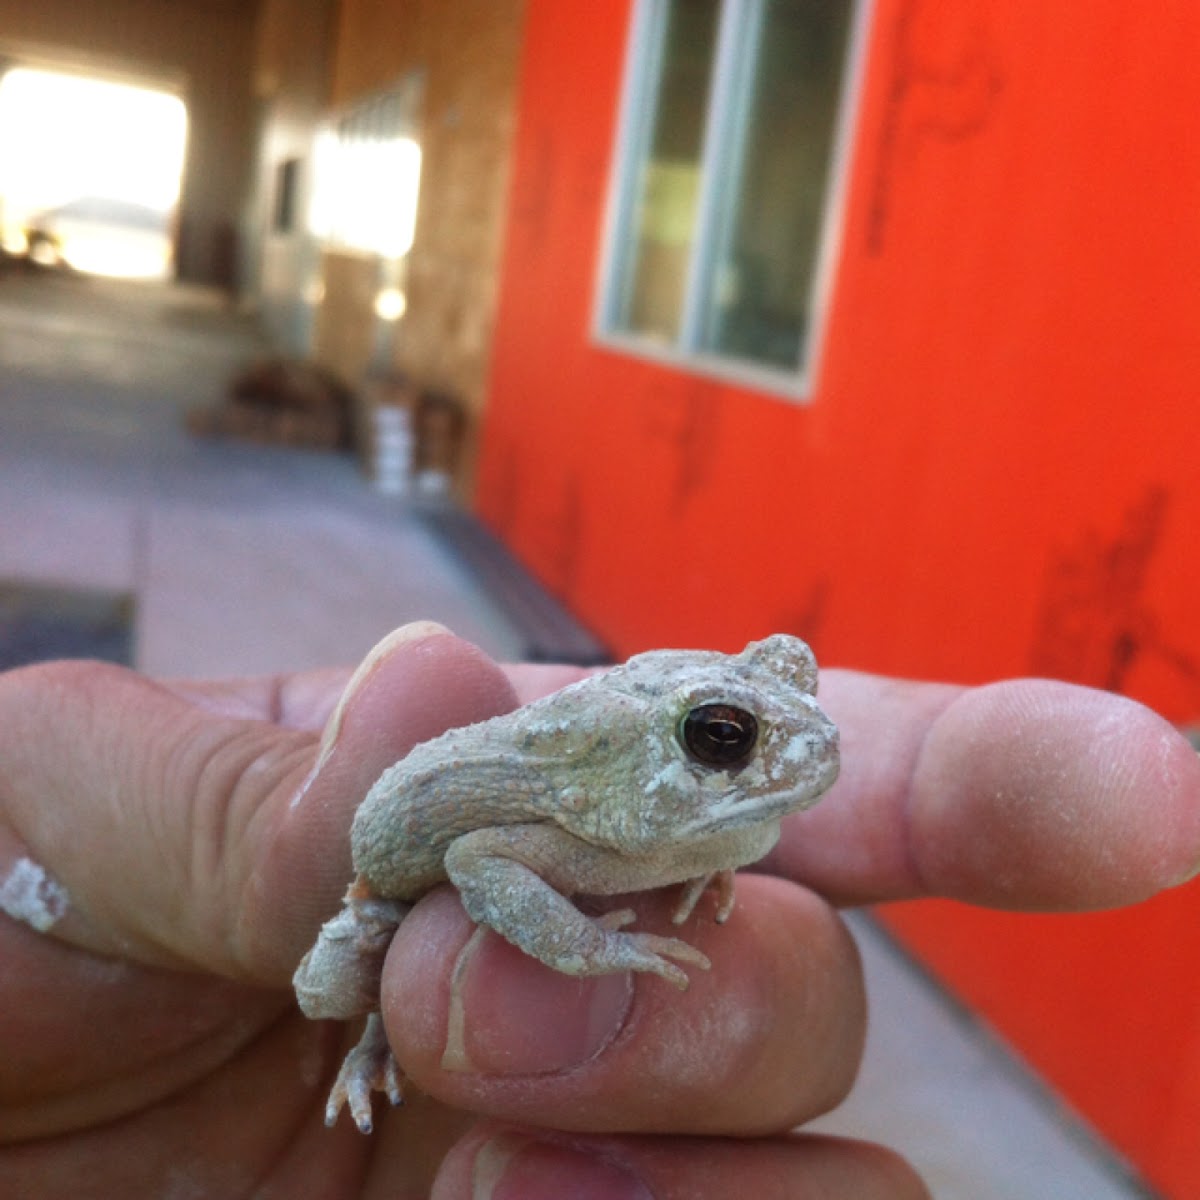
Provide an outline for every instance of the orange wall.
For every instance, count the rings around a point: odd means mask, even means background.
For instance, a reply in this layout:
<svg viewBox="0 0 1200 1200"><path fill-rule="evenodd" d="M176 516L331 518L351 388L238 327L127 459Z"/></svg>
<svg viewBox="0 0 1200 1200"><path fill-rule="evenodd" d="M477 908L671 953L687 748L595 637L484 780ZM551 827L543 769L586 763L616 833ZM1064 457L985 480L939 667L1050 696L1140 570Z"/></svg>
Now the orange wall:
<svg viewBox="0 0 1200 1200"><path fill-rule="evenodd" d="M773 629L802 632L826 663L971 682L1020 673L1053 674L1133 693L1179 721L1200 718L1200 495L1197 388L1200 377L1200 162L1191 149L1200 101L1200 11L1191 0L1169 0L1144 10L1113 0L1026 5L1000 0L877 0L823 367L810 404L796 404L637 360L593 344L588 335L630 4L625 0L529 2L513 184L478 502L481 513L534 570L622 654L660 643L733 647ZM1192 998L1200 971L1200 897L1193 888L1130 913L1050 919L987 915L934 904L906 908L894 918L907 937L1162 1185L1200 1195L1200 1026Z"/></svg>
<svg viewBox="0 0 1200 1200"><path fill-rule="evenodd" d="M878 0L824 367L811 403L802 406L652 365L591 344L588 334L627 20L628 0L568 5L531 3L480 509L535 570L622 653L665 642L737 643L768 630L800 628L829 662L969 681L1053 666L1103 684L1113 675L1178 719L1200 716L1200 573L1190 570L1200 509L1193 391L1200 374L1200 165L1188 152L1200 88L1190 49L1200 35L1200 13L1186 0L1163 3L1149 21L1115 0L1098 0L1080 22L1076 5ZM1105 576L1123 547L1126 581L1120 588ZM1134 661L1117 670L1131 638Z"/></svg>

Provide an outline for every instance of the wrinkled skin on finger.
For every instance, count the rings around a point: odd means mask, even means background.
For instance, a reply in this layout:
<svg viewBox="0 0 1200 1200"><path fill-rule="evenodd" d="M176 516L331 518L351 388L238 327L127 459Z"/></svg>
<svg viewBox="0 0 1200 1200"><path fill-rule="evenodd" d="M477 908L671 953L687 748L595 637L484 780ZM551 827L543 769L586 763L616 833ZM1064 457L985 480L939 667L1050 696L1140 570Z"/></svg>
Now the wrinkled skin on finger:
<svg viewBox="0 0 1200 1200"><path fill-rule="evenodd" d="M48 932L0 917L0 1194L40 1196L191 1195L359 1196L376 1186L388 1194L427 1195L435 1165L470 1118L444 1106L417 1100L395 1125L396 1156L373 1168L377 1147L348 1126L326 1131L321 1120L333 1069L345 1050L346 1030L300 1017L287 983L306 941L350 872L345 838L357 791L415 741L510 708L515 700L506 678L473 648L443 636L397 644L387 665L363 680L363 706L345 726L342 753L306 807L294 804L320 750L319 732L336 704L345 673L213 687L160 685L100 664L58 664L0 676L0 880L21 863L36 864L70 900Z"/></svg>
<svg viewBox="0 0 1200 1200"><path fill-rule="evenodd" d="M0 1195L159 1195L170 1186L201 1196L472 1196L478 1147L490 1144L480 1112L536 1128L575 1129L578 1140L522 1155L493 1149L486 1158L496 1188L570 1177L570 1154L612 1165L654 1195L870 1195L881 1177L903 1198L919 1187L891 1156L774 1136L836 1101L856 1069L864 1017L854 948L827 902L936 894L1009 907L1073 908L1133 902L1187 876L1200 861L1200 772L1194 752L1158 718L1123 699L1038 681L967 690L823 672L821 701L843 728L844 776L818 808L790 820L769 865L779 879L743 878L731 925L717 929L701 907L685 934L715 960L682 996L657 979L569 981L530 962L494 937L476 938L451 891L431 893L403 926L384 975L385 1018L402 1060L437 1101L416 1095L365 1140L346 1121L326 1131L320 1116L348 1031L298 1017L288 986L291 972L350 877L346 835L353 809L377 774L419 740L502 711L578 676L570 668L495 668L481 653L430 626L401 630L356 673L349 700L338 706L344 671L218 684L156 684L115 668L67 663L0 676L0 881L22 860L44 869L70 901L47 932L0 916ZM663 924L668 900L637 899L647 929ZM804 1035L777 1040L790 1024Z"/></svg>

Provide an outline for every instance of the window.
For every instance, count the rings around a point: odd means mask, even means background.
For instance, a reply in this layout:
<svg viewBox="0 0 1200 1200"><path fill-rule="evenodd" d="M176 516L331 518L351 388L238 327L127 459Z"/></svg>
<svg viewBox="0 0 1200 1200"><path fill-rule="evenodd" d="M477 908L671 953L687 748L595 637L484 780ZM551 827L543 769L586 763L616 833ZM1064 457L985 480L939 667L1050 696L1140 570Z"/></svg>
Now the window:
<svg viewBox="0 0 1200 1200"><path fill-rule="evenodd" d="M410 251L414 238L421 165L421 147L416 139L423 86L422 73L412 72L394 88L378 93L359 103L318 134L315 149L313 200L309 217L311 231L327 245L398 261Z"/></svg>
<svg viewBox="0 0 1200 1200"><path fill-rule="evenodd" d="M815 356L844 142L867 0L639 0L634 21L598 318L598 336L626 348L795 394L806 390Z"/></svg>

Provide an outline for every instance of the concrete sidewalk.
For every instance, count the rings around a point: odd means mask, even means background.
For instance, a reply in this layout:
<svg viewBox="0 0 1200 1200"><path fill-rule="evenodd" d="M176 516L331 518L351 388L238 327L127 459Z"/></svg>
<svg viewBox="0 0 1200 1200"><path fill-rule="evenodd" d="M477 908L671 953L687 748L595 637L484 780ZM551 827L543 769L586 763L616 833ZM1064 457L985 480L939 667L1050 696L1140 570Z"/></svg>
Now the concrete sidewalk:
<svg viewBox="0 0 1200 1200"><path fill-rule="evenodd" d="M135 602L135 664L151 674L217 676L352 663L394 625L426 616L439 620L500 658L516 658L528 650L528 633L496 594L484 591L453 549L402 501L374 494L349 457L196 441L183 432L181 418L188 405L218 400L228 373L264 349L254 326L205 293L76 279L11 277L0 279L0 582L22 581L132 593ZM851 922L863 952L873 1012L864 1075L848 1102L819 1128L892 1144L919 1167L938 1200L1121 1200L1146 1195L1001 1047L940 995L868 920Z"/></svg>

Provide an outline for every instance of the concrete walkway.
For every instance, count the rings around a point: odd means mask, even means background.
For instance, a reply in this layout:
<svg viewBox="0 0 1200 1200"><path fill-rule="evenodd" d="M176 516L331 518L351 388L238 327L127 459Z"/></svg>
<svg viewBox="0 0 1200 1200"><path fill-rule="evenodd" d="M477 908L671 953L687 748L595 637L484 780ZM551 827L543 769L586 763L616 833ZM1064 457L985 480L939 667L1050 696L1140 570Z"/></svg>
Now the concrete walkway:
<svg viewBox="0 0 1200 1200"><path fill-rule="evenodd" d="M518 657L524 645L517 630L481 592L453 553L403 503L371 492L350 456L198 440L184 432L182 416L190 406L218 401L229 373L264 350L253 325L230 314L208 293L68 278L8 278L0 291L0 576L134 592L137 609L135 665L152 674L214 676L353 662L387 631L405 621L435 616L498 657Z"/></svg>
<svg viewBox="0 0 1200 1200"><path fill-rule="evenodd" d="M102 588L134 595L136 665L151 674L221 676L355 662L382 634L408 619L435 617L502 659L524 654L529 638L499 600L481 590L454 552L403 502L373 494L348 457L196 441L183 432L181 416L189 405L217 400L230 371L264 349L253 326L208 294L84 280L0 277L0 580ZM865 1069L853 1096L819 1127L896 1146L920 1168L938 1200L1122 1200L1145 1195L1003 1049L943 998L865 918L852 921L863 951L873 1012Z"/></svg>

